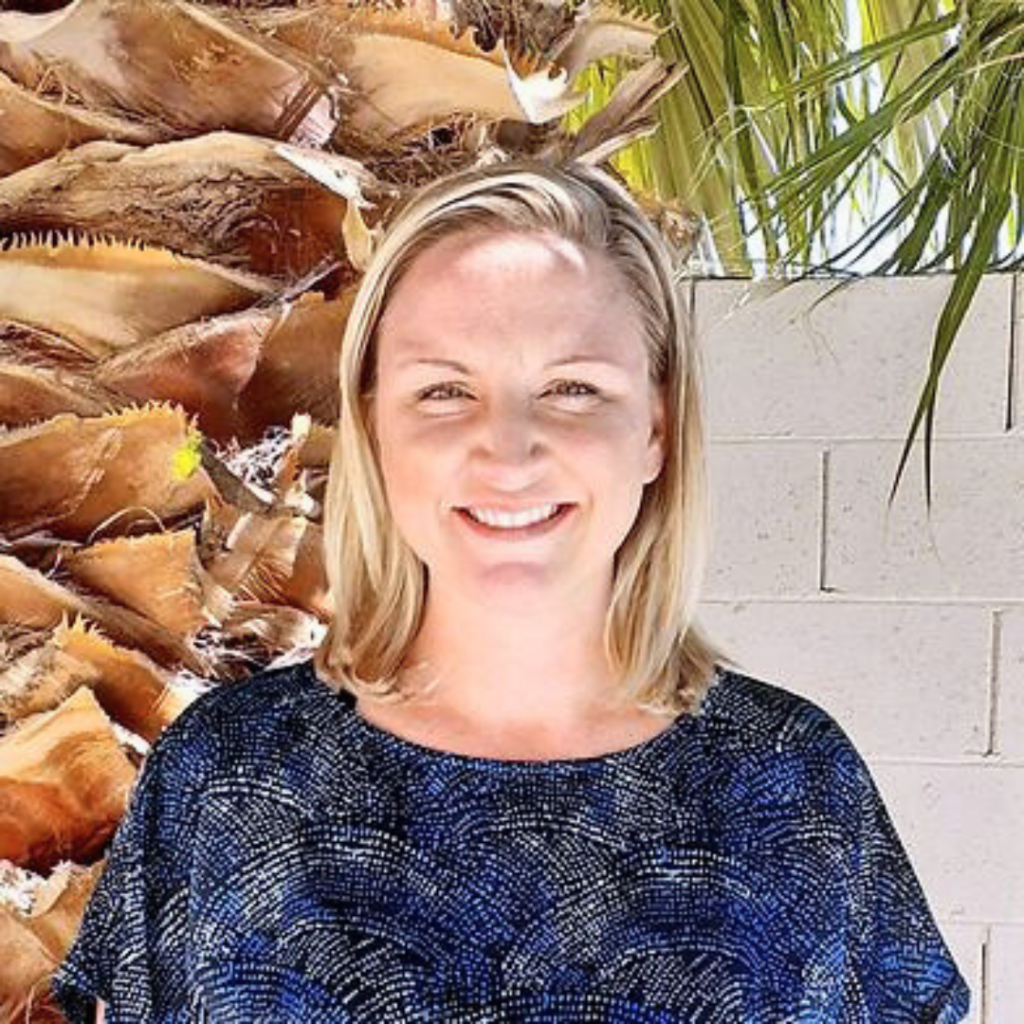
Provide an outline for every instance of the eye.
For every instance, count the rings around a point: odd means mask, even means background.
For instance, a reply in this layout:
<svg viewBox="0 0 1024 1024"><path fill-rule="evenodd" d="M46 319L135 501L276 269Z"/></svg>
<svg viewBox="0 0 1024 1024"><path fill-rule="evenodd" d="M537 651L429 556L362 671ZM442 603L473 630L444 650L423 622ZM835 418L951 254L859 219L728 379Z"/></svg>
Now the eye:
<svg viewBox="0 0 1024 1024"><path fill-rule="evenodd" d="M421 400L428 400L437 397L435 393L439 391L443 391L447 389L451 389L460 390L459 385L450 383L446 383L431 386L417 393L417 397Z"/></svg>
<svg viewBox="0 0 1024 1024"><path fill-rule="evenodd" d="M592 386L583 382L577 381L559 381L555 386L570 388L574 387L583 389L583 393L576 393L568 397L590 397L598 394L598 390Z"/></svg>
<svg viewBox="0 0 1024 1024"><path fill-rule="evenodd" d="M552 389L561 389L564 395L569 388L577 388L582 390L568 395L568 397L583 398L595 396L599 393L597 389L591 385L578 381L558 381ZM417 396L420 400L442 399L447 396L436 394L440 392L447 392L449 398L453 389L457 392L463 390L460 385L453 383L442 383L427 388L419 392Z"/></svg>

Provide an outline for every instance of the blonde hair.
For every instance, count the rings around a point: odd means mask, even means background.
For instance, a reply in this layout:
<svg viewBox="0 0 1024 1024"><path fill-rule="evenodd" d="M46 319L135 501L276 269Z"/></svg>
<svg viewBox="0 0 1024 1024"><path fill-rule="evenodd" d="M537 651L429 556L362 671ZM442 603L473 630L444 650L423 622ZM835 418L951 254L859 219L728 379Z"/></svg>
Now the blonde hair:
<svg viewBox="0 0 1024 1024"><path fill-rule="evenodd" d="M695 712L713 679L716 661L731 661L707 637L694 620L710 542L710 497L706 475L704 421L698 356L673 275L672 255L665 241L622 185L602 170L573 160L558 165L518 156L471 168L432 181L399 205L366 269L347 320L340 357L340 415L324 502L324 550L334 618L313 660L318 677L333 688L395 702L406 698L397 675L421 624L426 590L426 568L395 527L389 513L372 429L368 421L368 399L376 384L376 336L389 294L417 256L438 239L473 228L551 233L608 256L625 279L641 313L651 375L666 391L665 457L659 476L646 486L635 523L615 556L612 590L603 633L604 656L624 687L624 699L655 712Z"/></svg>

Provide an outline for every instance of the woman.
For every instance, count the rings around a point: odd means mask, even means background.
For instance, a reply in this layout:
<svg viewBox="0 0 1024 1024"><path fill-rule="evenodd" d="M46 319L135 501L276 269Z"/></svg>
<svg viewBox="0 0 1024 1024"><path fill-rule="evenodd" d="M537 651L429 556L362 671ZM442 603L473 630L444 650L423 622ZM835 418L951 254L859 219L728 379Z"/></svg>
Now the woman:
<svg viewBox="0 0 1024 1024"><path fill-rule="evenodd" d="M336 616L316 659L209 692L192 704L154 744L73 947L53 983L71 1021L90 1020L96 994L108 1005L107 1021L544 1022L956 1022L967 1013L968 991L949 954L867 768L839 726L812 702L731 669L693 621L709 533L698 359L678 302L667 247L616 180L585 165L502 160L434 182L399 211L368 268L347 325L341 360L341 416L325 507L325 550Z"/></svg>

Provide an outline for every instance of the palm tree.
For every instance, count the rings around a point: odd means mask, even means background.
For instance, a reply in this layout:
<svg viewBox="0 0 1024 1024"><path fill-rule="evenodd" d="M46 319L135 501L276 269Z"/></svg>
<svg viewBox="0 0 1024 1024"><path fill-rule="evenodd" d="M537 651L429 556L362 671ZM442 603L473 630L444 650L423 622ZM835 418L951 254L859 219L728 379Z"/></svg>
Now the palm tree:
<svg viewBox="0 0 1024 1024"><path fill-rule="evenodd" d="M578 102L570 82L593 61L621 51L648 59L658 27L603 5L579 17L571 11L481 10L438 19L386 3L144 0L0 4L0 943L17 952L0 971L0 1020L55 1020L45 983L73 938L141 764L165 727L201 692L256 669L305 656L317 647L330 616L322 549L322 501L338 408L337 355L355 289L390 209L409 190L452 168L475 162L493 143L510 152L562 151L594 163L656 127L648 109L680 74L655 57L625 76L622 89L576 134L561 130L561 116Z"/></svg>

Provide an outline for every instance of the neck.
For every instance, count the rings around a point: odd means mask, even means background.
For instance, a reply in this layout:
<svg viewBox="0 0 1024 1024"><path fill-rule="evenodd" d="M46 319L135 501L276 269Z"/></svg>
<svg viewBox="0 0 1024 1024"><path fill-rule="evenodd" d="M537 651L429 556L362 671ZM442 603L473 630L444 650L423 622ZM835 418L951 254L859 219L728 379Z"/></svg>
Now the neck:
<svg viewBox="0 0 1024 1024"><path fill-rule="evenodd" d="M468 599L437 587L429 594L421 628L404 663L400 678L420 706L486 732L529 730L555 733L624 712L620 688L603 653L602 642L608 587L586 587L578 593L534 604L529 610L510 601L503 606ZM424 698L419 695L435 676L437 685Z"/></svg>

